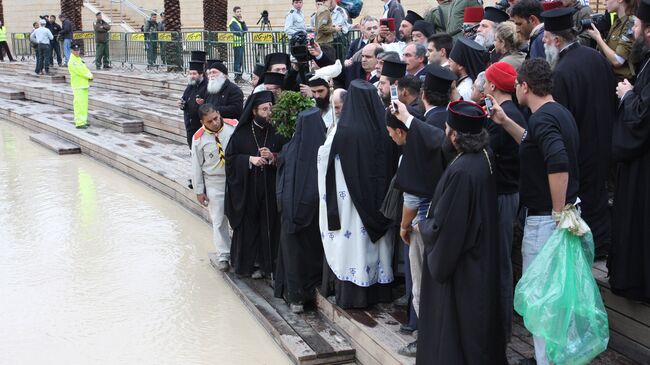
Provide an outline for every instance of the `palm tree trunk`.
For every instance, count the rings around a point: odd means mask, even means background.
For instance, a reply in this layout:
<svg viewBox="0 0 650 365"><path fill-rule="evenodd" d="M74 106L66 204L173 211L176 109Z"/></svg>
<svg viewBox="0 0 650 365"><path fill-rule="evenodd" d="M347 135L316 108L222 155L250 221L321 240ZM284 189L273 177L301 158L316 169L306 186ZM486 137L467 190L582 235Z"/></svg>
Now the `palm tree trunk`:
<svg viewBox="0 0 650 365"><path fill-rule="evenodd" d="M181 17L180 0L164 0L165 20L166 31L172 32L172 42L167 42L166 49L165 48L167 64L172 66L168 67L168 71L175 71L183 69L182 48Z"/></svg>
<svg viewBox="0 0 650 365"><path fill-rule="evenodd" d="M210 32L223 31L227 31L228 0L203 0L203 9L204 29ZM215 44L216 40L214 36L205 41L205 49L209 56L209 58L215 58L224 60L227 59L227 44Z"/></svg>
<svg viewBox="0 0 650 365"><path fill-rule="evenodd" d="M0 23L1 21L4 26L4 14L2 0L0 0Z"/></svg>

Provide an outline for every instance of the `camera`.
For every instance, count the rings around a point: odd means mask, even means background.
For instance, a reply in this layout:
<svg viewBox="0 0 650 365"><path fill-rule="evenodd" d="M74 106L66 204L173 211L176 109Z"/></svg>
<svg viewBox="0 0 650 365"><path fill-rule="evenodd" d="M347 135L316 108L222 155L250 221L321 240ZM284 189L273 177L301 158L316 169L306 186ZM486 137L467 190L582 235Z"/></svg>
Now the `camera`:
<svg viewBox="0 0 650 365"><path fill-rule="evenodd" d="M291 38L289 42L290 50L291 55L296 59L297 63L308 63L311 59L311 55L308 50L308 45L310 41L306 32L302 31L297 31Z"/></svg>
<svg viewBox="0 0 650 365"><path fill-rule="evenodd" d="M474 24L476 25L468 24L464 24L462 27L462 31L465 37L468 38L472 39L475 37L478 30L480 24Z"/></svg>
<svg viewBox="0 0 650 365"><path fill-rule="evenodd" d="M611 24L609 20L609 15L607 12L603 14L594 14L588 19L584 19L580 20L581 32L591 28L592 24L596 26L596 27L602 35L606 33L611 29Z"/></svg>
<svg viewBox="0 0 650 365"><path fill-rule="evenodd" d="M270 25L270 22L268 16L269 16L269 12L267 10L263 10L261 13L261 17L259 19L256 24L258 24L262 23L262 25Z"/></svg>

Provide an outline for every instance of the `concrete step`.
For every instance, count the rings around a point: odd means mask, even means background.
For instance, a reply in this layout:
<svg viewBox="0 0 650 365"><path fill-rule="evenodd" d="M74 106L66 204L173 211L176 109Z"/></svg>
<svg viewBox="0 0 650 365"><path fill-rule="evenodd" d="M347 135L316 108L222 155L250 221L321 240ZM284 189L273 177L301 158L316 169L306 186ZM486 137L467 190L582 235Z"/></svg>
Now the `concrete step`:
<svg viewBox="0 0 650 365"><path fill-rule="evenodd" d="M29 136L30 140L35 142L61 155L74 154L80 154L81 152L79 145L75 144L56 135L50 133L42 132L34 133Z"/></svg>
<svg viewBox="0 0 650 365"><path fill-rule="evenodd" d="M37 80L40 82L43 82L53 84L62 84L66 82L64 75L56 74L53 70L49 75L38 75L32 72L20 72L15 75L20 76L26 77Z"/></svg>
<svg viewBox="0 0 650 365"><path fill-rule="evenodd" d="M314 309L307 309L301 314L292 313L283 299L275 298L273 291L269 283L264 280L255 280L248 278L239 278L232 272L222 272L216 269L217 261L216 256L210 255L210 261L217 271L238 295L247 307L295 364L333 364L348 363L355 360L355 351L347 339L324 317Z"/></svg>
<svg viewBox="0 0 650 365"><path fill-rule="evenodd" d="M142 123L142 130L149 133L181 143L186 143L186 133L182 113L179 109L164 104L142 101L139 96L126 93L98 88L91 86L89 93L89 110L91 111L89 119L91 123L96 122L121 132L131 133L139 131L138 121ZM55 85L8 75L3 78L4 82L0 89L11 89L23 92L26 99L42 103L46 103L72 110L73 96L69 86Z"/></svg>
<svg viewBox="0 0 650 365"><path fill-rule="evenodd" d="M89 123L93 125L97 125L123 133L139 133L143 131L143 121L131 116L119 113L112 112L104 110L89 110Z"/></svg>
<svg viewBox="0 0 650 365"><path fill-rule="evenodd" d="M25 97L23 92L15 90L9 89L0 89L0 98L10 100L23 100Z"/></svg>
<svg viewBox="0 0 650 365"><path fill-rule="evenodd" d="M146 102L157 103L164 104L173 107L177 107L177 104L181 97L182 93L179 94L175 93L170 93L162 91L156 92L152 91L140 90L141 99Z"/></svg>

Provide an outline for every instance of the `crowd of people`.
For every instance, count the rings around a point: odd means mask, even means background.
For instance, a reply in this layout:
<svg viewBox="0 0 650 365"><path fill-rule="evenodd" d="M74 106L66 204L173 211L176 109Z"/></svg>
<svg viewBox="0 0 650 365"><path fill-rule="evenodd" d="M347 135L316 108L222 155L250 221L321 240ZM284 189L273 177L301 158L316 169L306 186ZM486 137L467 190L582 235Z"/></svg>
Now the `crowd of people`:
<svg viewBox="0 0 650 365"><path fill-rule="evenodd" d="M254 69L254 92L245 99L242 90L229 79L225 62L205 59L204 52L192 52L188 86L178 106L183 109L193 168L191 184L200 203L208 208L213 222L217 267L252 279L273 278L275 292L297 313L313 302L316 289L343 308L362 308L389 301L409 307L409 321L400 330L410 333L418 329L417 339L399 351L423 364L506 364L505 345L510 341L514 291L512 257L515 225L524 226L521 245L524 273L555 229L562 211L577 208L593 232L596 258L607 258L612 292L637 301L650 302L647 239L650 201L645 191L650 178L650 69L650 0L608 0L605 21L592 20L588 7L576 1L514 0L508 9L476 6L465 0L448 1L423 16L412 10L405 12L398 0L386 0L382 18L367 16L360 21L362 36L351 43L341 66L331 39L344 28L331 17L337 6L335 0L320 1L312 28L305 27L301 0L294 0L286 19L286 32L293 37L316 33L308 45L310 73L304 74L292 54L271 53ZM286 89L313 99L315 106L299 113L293 137L282 136L272 122L274 104ZM398 256L404 260L405 294L398 299L391 297ZM523 363L548 364L543 338L534 337L535 357Z"/></svg>
<svg viewBox="0 0 650 365"><path fill-rule="evenodd" d="M216 252L213 259L219 269L255 279L271 278L275 292L297 314L314 303L316 290L344 309L368 307L386 301L409 308L408 322L399 330L418 335L399 352L424 364L506 364L506 345L511 339L514 286L512 256L516 226L524 227L521 242L523 272L531 265L567 209L577 209L593 232L596 258L607 259L612 292L635 301L650 303L650 273L646 267L650 197L646 192L650 171L650 0L607 0L605 16L592 16L590 7L578 1L515 0L484 9L472 0L447 0L422 15L412 9L405 12L398 0L385 0L382 17L365 16L358 24L362 35L342 51L336 39L352 29L351 20L335 0L319 1L310 27L306 27L301 0L293 0L284 25L288 36L306 41L307 63L287 53L269 53L252 74L253 92L246 97L241 89L243 44L235 38L233 82L226 61L208 58L203 51L191 51L187 87L177 105L183 112L192 165L190 186L200 204L210 211ZM70 69L75 101L75 125L87 129L88 85L93 75L79 58L80 44L72 44L71 22L61 15L61 27L52 16L36 23L30 38L38 51L36 74L47 73L54 60ZM282 135L272 121L275 105L286 91L299 92L315 105L298 114L293 136ZM98 12L94 28L97 34L96 68L110 68L107 32L111 29ZM523 360L523 364L548 364L544 339L534 336L535 358ZM228 27L239 37L248 29L237 6ZM395 276L401 259L405 279L404 294L394 299ZM149 64L156 63L158 39L148 38ZM164 30L153 13L145 32ZM64 39L62 56L58 39Z"/></svg>

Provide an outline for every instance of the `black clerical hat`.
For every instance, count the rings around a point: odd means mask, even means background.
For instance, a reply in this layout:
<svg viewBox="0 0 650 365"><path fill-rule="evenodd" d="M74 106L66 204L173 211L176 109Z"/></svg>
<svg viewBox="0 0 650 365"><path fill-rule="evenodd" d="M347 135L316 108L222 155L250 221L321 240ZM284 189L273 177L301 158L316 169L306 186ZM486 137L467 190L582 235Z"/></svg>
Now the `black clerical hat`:
<svg viewBox="0 0 650 365"><path fill-rule="evenodd" d="M228 70L226 66L223 62L224 61L215 59L213 60L207 60L206 65L207 63L207 65L206 69L209 69L214 68L226 75L228 75Z"/></svg>
<svg viewBox="0 0 650 365"><path fill-rule="evenodd" d="M482 46L476 42L467 38L459 37L455 43L449 55L449 58L466 69L473 81L479 73L484 70L487 62L487 50Z"/></svg>
<svg viewBox="0 0 650 365"><path fill-rule="evenodd" d="M479 105L473 102L461 100L450 103L448 106L448 115L447 124L453 129L459 132L464 133L477 134L481 132L485 123L487 116L486 111Z"/></svg>
<svg viewBox="0 0 650 365"><path fill-rule="evenodd" d="M285 64L289 69L290 63L290 58L288 54L284 53L272 53L265 56L265 68L267 72L270 69L271 65L278 64Z"/></svg>
<svg viewBox="0 0 650 365"><path fill-rule="evenodd" d="M258 75L256 76L261 77L264 72L265 72L265 68L263 64L256 64L254 69L253 74Z"/></svg>
<svg viewBox="0 0 650 365"><path fill-rule="evenodd" d="M408 10L406 15L404 19L402 20L407 21L412 25L414 25L416 21L421 20L424 18L415 12L410 10Z"/></svg>
<svg viewBox="0 0 650 365"><path fill-rule="evenodd" d="M315 75L312 73L310 73L306 75L307 80L309 80L308 82L308 86L313 87L320 86L324 86L329 88L329 83L324 79L320 77L318 77L312 80L310 79Z"/></svg>
<svg viewBox="0 0 650 365"><path fill-rule="evenodd" d="M408 131L408 127L401 121L395 116L390 112L390 107L386 109L386 125L394 129L401 129L405 131Z"/></svg>
<svg viewBox="0 0 650 365"><path fill-rule="evenodd" d="M264 90L253 94L253 100L251 101L251 105L253 108L258 106L259 105L270 102L274 104L274 94L270 91Z"/></svg>
<svg viewBox="0 0 650 365"><path fill-rule="evenodd" d="M206 52L202 51L191 51L191 61L199 61L205 63L206 59Z"/></svg>
<svg viewBox="0 0 650 365"><path fill-rule="evenodd" d="M284 81L285 75L281 73L275 72L267 72L263 74L263 76L264 84L269 85L285 86L284 85Z"/></svg>
<svg viewBox="0 0 650 365"><path fill-rule="evenodd" d="M436 64L431 64L426 66L426 74L424 83L423 87L428 91L439 92L445 94L450 90L451 85L453 81L457 80L457 76L450 70L446 67L441 66Z"/></svg>
<svg viewBox="0 0 650 365"><path fill-rule="evenodd" d="M640 0L638 8L636 15L642 22L646 23L650 22L650 0Z"/></svg>
<svg viewBox="0 0 650 365"><path fill-rule="evenodd" d="M397 79L404 77L406 72L406 63L399 61L399 62L384 60L382 68L381 75L392 78Z"/></svg>
<svg viewBox="0 0 650 365"><path fill-rule="evenodd" d="M543 18L545 31L554 32L572 29L574 26L573 18L574 8L557 8L555 9L549 10L541 13L541 17Z"/></svg>
<svg viewBox="0 0 650 365"><path fill-rule="evenodd" d="M189 69L195 71L199 71L197 72L202 73L204 70L204 62L200 61L190 61L189 64Z"/></svg>
<svg viewBox="0 0 650 365"><path fill-rule="evenodd" d="M424 36L428 38L430 36L435 33L434 25L427 21L423 20L417 20L413 26L412 31L417 31L421 32Z"/></svg>
<svg viewBox="0 0 650 365"><path fill-rule="evenodd" d="M509 15L504 11L495 7L487 6L489 7L485 7L483 19L492 21L495 23L500 23L509 20Z"/></svg>

